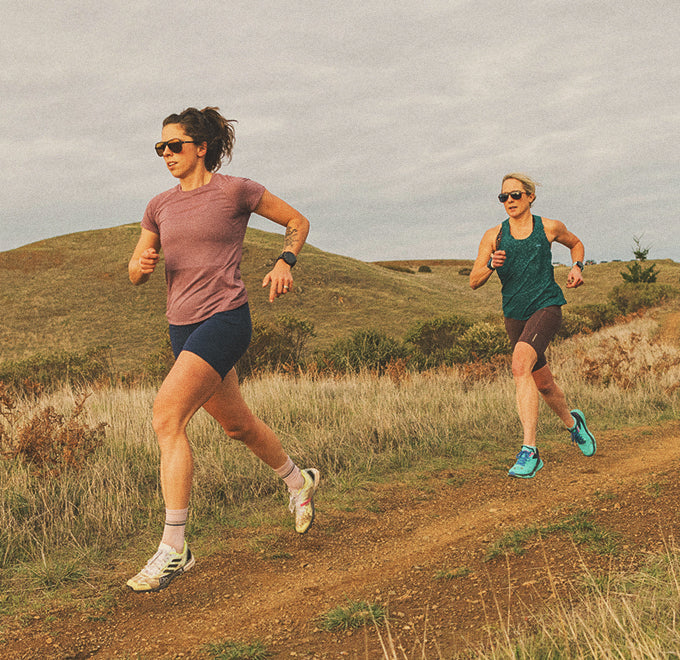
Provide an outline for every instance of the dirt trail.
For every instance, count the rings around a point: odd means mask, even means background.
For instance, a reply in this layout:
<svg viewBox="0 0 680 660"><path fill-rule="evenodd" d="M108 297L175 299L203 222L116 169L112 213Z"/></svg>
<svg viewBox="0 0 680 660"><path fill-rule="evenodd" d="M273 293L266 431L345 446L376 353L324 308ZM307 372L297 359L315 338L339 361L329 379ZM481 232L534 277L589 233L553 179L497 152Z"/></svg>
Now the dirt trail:
<svg viewBox="0 0 680 660"><path fill-rule="evenodd" d="M252 538L272 535L272 530L235 530L227 540L228 551L198 558L195 568L159 594L136 595L121 587L133 567L129 561L115 567L102 580L115 597L107 614L86 607L99 596L99 586L75 601L74 608L5 623L1 658L199 658L204 644L225 639L262 640L275 658L383 658L375 628L346 633L331 633L317 629L318 616L351 598L379 602L389 607L391 633L400 640L409 656L417 644L424 642L431 659L452 652L481 637L483 623L498 621L499 612L516 620L557 593L566 593L583 572L582 559L591 571L610 570L611 559L574 546L565 536L552 534L531 542L522 558L513 554L484 562L488 547L510 530L562 520L573 511L590 510L589 519L621 535L622 552L614 559L614 568L636 567L650 553L659 552L678 526L679 498L675 487L680 471L680 421L661 426L598 434L598 454L585 459L576 448L566 445L542 451L545 466L533 480L512 480L497 466L481 465L476 473L445 471L428 476L417 489L400 484L374 486L370 494L373 505L350 512L330 510L319 492L316 524L304 538L279 529L262 552L253 551ZM465 575L454 579L438 579L438 572L462 569Z"/></svg>

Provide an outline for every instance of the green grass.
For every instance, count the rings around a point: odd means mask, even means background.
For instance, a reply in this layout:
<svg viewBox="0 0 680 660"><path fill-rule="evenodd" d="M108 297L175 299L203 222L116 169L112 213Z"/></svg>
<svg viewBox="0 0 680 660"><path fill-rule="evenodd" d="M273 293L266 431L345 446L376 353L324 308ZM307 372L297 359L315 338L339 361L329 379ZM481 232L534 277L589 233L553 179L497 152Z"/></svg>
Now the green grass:
<svg viewBox="0 0 680 660"><path fill-rule="evenodd" d="M258 641L249 643L232 640L226 640L221 642L216 642L206 645L203 650L209 659L214 660L265 660L271 656L264 644Z"/></svg>
<svg viewBox="0 0 680 660"><path fill-rule="evenodd" d="M511 552L517 555L523 555L529 543L537 537L544 538L553 534L564 534L577 545L582 545L587 549L599 554L608 555L616 555L619 551L619 540L616 534L601 527L591 519L592 511L584 510L568 516L560 522L542 526L534 525L508 532L489 547L484 560L489 561L503 554Z"/></svg>
<svg viewBox="0 0 680 660"><path fill-rule="evenodd" d="M380 604L372 603L365 601L358 601L348 600L346 604L337 606L319 618L319 628L326 631L342 631L359 628L367 625L376 624L381 624L387 617L386 611Z"/></svg>

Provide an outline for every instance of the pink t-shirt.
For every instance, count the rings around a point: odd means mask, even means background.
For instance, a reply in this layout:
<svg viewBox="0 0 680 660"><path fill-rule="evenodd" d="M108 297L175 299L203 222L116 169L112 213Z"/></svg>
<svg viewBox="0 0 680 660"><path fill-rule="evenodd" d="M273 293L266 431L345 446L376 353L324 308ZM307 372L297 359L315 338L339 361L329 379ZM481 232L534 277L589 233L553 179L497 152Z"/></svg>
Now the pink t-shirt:
<svg viewBox="0 0 680 660"><path fill-rule="evenodd" d="M159 235L164 255L167 287L167 320L174 325L186 325L202 321L216 313L237 308L247 302L247 294L240 274L243 240L250 215L257 206L265 188L252 180L215 173L208 184L190 191L182 191L179 185L154 197L147 206L141 226Z"/></svg>

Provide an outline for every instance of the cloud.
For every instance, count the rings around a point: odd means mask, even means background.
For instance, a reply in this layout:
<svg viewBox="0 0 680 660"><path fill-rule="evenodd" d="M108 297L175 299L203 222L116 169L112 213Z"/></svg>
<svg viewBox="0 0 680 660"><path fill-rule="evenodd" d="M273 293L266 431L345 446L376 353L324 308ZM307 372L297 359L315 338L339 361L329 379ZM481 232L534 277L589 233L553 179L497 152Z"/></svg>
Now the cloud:
<svg viewBox="0 0 680 660"><path fill-rule="evenodd" d="M312 220L311 242L321 248L365 259L474 256L483 230L503 218L495 196L504 172L525 169L543 183L537 204L542 214L564 220L584 241L590 257L601 259L630 257L631 237L644 228L655 247L649 256L680 258L677 212L670 191L679 174L673 139L678 123L678 43L673 29L680 12L675 4L656 0L637 6L576 0L507 3L497 0L409 3L349 2L334 6L296 2L245 3L111 2L97 6L68 0L61 3L40 2L3 8L1 91L7 128L0 138L6 173L1 250L61 233L137 221L152 195L175 184L152 150L163 117L191 105L216 105L238 121L235 160L225 171L254 178L302 210ZM253 225L274 229L272 225L254 218Z"/></svg>

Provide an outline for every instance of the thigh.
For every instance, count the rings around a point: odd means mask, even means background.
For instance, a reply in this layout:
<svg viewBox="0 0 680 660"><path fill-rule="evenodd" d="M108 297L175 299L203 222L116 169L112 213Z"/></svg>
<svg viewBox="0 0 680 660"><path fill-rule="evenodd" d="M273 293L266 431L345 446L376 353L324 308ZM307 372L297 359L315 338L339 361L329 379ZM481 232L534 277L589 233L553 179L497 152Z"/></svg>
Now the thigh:
<svg viewBox="0 0 680 660"><path fill-rule="evenodd" d="M182 351L159 389L154 405L154 416L157 422L163 422L175 428L185 428L194 413L199 409L210 399L221 384L222 378L206 361L193 353Z"/></svg>
<svg viewBox="0 0 680 660"><path fill-rule="evenodd" d="M231 369L215 390L209 400L204 403L204 409L226 429L241 429L251 423L253 416L241 393L235 369Z"/></svg>
<svg viewBox="0 0 680 660"><path fill-rule="evenodd" d="M533 370L536 371L544 367L546 364L545 352L550 342L558 331L562 321L561 307L557 306L550 306L539 310L532 315L524 324L516 341L528 344L534 349L537 355L537 360Z"/></svg>

